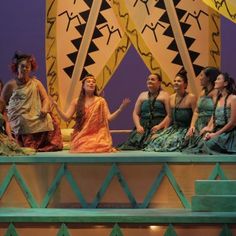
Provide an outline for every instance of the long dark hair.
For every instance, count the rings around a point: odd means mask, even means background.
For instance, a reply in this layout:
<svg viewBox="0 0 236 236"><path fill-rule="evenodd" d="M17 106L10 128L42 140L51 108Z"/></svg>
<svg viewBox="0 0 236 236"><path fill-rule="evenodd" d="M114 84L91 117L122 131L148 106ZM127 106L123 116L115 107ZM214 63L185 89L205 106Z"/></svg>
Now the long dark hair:
<svg viewBox="0 0 236 236"><path fill-rule="evenodd" d="M85 94L84 85L86 80L90 78L94 78L95 81L95 77L93 75L89 74L85 76L82 81L81 91L80 94L78 98L76 111L75 124L74 128L80 131L82 129L85 119ZM98 90L97 85L94 92L95 97L96 96L98 96Z"/></svg>
<svg viewBox="0 0 236 236"><path fill-rule="evenodd" d="M228 73L221 73L219 74L223 75L225 83L226 82L228 82L227 87L226 85L227 95L224 102L224 115L225 125L228 121L227 112L227 102L229 95L234 94L235 96L236 92L236 85L234 79L231 77L230 77ZM218 102L222 96L223 95L219 92L217 96L217 97L214 108L213 116L213 120L214 128L216 127L216 116L215 112L217 107Z"/></svg>
<svg viewBox="0 0 236 236"><path fill-rule="evenodd" d="M214 85L214 83L217 77L220 73L219 69L215 67L211 66L209 66L203 69L203 70L206 76L207 78L208 76L209 82L213 87Z"/></svg>

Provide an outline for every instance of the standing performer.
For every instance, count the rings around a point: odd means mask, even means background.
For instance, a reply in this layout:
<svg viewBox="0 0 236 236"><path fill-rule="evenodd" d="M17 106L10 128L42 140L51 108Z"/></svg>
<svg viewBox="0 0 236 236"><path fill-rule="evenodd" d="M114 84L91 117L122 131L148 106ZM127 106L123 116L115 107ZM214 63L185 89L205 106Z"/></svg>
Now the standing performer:
<svg viewBox="0 0 236 236"><path fill-rule="evenodd" d="M126 150L136 150L143 149L153 132L154 133L159 132L165 128L169 126L169 117L170 113L169 104L169 94L161 89L161 85L162 79L159 74L149 74L147 81L147 85L148 91L142 92L139 96L136 102L133 113L133 119L135 126L134 130L130 134L128 139L126 142L119 146L119 149Z"/></svg>
<svg viewBox="0 0 236 236"><path fill-rule="evenodd" d="M11 128L19 144L24 147L30 147L35 149L38 151L56 151L62 149L62 139L60 129L58 124L54 118L50 113L50 101L45 89L40 81L35 77L31 77L31 72L35 70L37 65L34 57L31 55L15 53L12 62L12 70L16 75L15 79L8 82L4 87L2 95L7 105L7 113Z"/></svg>
<svg viewBox="0 0 236 236"><path fill-rule="evenodd" d="M191 122L193 112L196 106L196 96L186 91L188 83L187 74L186 70L181 70L176 76L173 82L175 94L171 95L170 99L171 115L171 126L164 130L160 133L154 134L154 138L148 145L144 150L147 151L165 152L174 151L178 151L180 148L184 140L186 134Z"/></svg>
<svg viewBox="0 0 236 236"><path fill-rule="evenodd" d="M72 136L70 152L76 153L77 152L111 152L116 151L112 146L112 139L110 134L108 122L116 118L119 114L128 104L130 102L129 99L124 99L118 110L111 114L106 103L105 99L97 95L97 89L95 77L92 75L87 75L82 82L82 88L80 93L79 98L74 99L66 112L61 111L56 102L54 102L55 107L57 111L61 118L65 121L70 121L75 113L76 113L74 130Z"/></svg>

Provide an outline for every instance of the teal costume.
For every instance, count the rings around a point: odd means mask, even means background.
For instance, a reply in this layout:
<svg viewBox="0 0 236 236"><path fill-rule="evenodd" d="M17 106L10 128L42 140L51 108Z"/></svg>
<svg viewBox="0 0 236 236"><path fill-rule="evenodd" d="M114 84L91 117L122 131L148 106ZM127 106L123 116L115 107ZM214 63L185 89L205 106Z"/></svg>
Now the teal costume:
<svg viewBox="0 0 236 236"><path fill-rule="evenodd" d="M125 150L136 150L143 149L145 146L148 139L150 138L151 132L152 127L159 124L163 121L167 114L166 109L165 111L165 106L162 101L154 99L149 98L149 99L144 101L141 106L140 121L141 126L144 128L144 134L138 134L135 127L129 136L129 137L127 141L119 146L118 149Z"/></svg>
<svg viewBox="0 0 236 236"><path fill-rule="evenodd" d="M173 120L172 125L158 134L157 138L156 138L150 142L144 150L144 151L148 151L165 152L178 151L180 148L184 140L186 134L191 122L193 111L192 113L192 108L178 108L174 107L176 108L172 108L172 114Z"/></svg>
<svg viewBox="0 0 236 236"><path fill-rule="evenodd" d="M233 129L223 133L211 139L206 141L202 139L199 143L197 147L193 150L194 153L215 154L226 153L231 154L235 154L236 152L236 128L233 128ZM220 129L227 124L230 117L231 110L230 107L225 108L223 107L217 107L215 113L215 131L219 130Z"/></svg>
<svg viewBox="0 0 236 236"><path fill-rule="evenodd" d="M214 103L211 97L207 96L203 96L199 98L197 106L198 106L198 118L195 124L195 132L193 136L189 138L187 137L183 144L182 148L181 146L181 151L191 153L191 150L197 146L202 137L199 134L203 127L207 126L208 122L209 122L214 110Z"/></svg>

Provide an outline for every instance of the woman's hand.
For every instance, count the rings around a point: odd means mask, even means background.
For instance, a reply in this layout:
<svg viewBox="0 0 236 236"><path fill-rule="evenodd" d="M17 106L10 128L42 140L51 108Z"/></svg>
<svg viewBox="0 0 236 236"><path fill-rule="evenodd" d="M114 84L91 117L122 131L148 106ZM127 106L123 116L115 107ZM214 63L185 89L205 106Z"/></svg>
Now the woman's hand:
<svg viewBox="0 0 236 236"><path fill-rule="evenodd" d="M144 133L144 128L141 126L140 126L136 127L136 129L137 133L142 134Z"/></svg>
<svg viewBox="0 0 236 236"><path fill-rule="evenodd" d="M119 108L121 111L127 107L130 102L131 102L129 98L125 98L125 100L124 98Z"/></svg>
<svg viewBox="0 0 236 236"><path fill-rule="evenodd" d="M217 136L217 134L215 133L211 133L207 132L204 137L205 142L206 141L211 139Z"/></svg>
<svg viewBox="0 0 236 236"><path fill-rule="evenodd" d="M194 135L195 131L195 127L190 127L187 132L186 135L186 137L192 137Z"/></svg>
<svg viewBox="0 0 236 236"><path fill-rule="evenodd" d="M211 131L208 126L204 127L200 132L200 134L201 136L205 134L206 133Z"/></svg>
<svg viewBox="0 0 236 236"><path fill-rule="evenodd" d="M157 131L161 129L160 125L156 125L152 127L151 132L153 134L157 132Z"/></svg>

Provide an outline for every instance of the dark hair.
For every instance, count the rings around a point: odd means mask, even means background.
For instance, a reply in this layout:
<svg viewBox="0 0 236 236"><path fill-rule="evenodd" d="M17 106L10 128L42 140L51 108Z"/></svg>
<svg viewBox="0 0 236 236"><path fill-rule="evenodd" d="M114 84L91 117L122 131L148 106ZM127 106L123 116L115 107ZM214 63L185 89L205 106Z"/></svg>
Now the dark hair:
<svg viewBox="0 0 236 236"><path fill-rule="evenodd" d="M227 87L226 85L226 89L228 93L229 94L234 94L235 96L236 92L236 87L234 79L231 77L230 76L228 73L221 73L222 76L223 74L224 80L224 81L228 82Z"/></svg>
<svg viewBox="0 0 236 236"><path fill-rule="evenodd" d="M0 90L3 89L4 84L2 80L0 78Z"/></svg>
<svg viewBox="0 0 236 236"><path fill-rule="evenodd" d="M160 74L156 73L151 73L151 75L155 75L157 77L158 81L160 81L161 83L162 79L162 78Z"/></svg>
<svg viewBox="0 0 236 236"><path fill-rule="evenodd" d="M209 78L209 82L213 85L214 85L214 83L217 77L220 73L220 72L218 68L209 66L209 67L204 68L203 70L206 76L207 77Z"/></svg>
<svg viewBox="0 0 236 236"><path fill-rule="evenodd" d="M89 78L93 77L95 80L95 77L93 75L89 74L82 79L82 85L81 90L77 103L76 115L75 120L75 125L74 127L75 129L80 131L81 130L85 120L85 92L84 87L85 81ZM96 96L98 96L98 92L97 85L94 92L95 97Z"/></svg>
<svg viewBox="0 0 236 236"><path fill-rule="evenodd" d="M184 82L184 83L188 84L188 82L187 71L184 69L180 70L176 75L177 78L177 76L182 78Z"/></svg>
<svg viewBox="0 0 236 236"><path fill-rule="evenodd" d="M18 66L21 61L25 60L31 64L31 70L34 71L37 69L37 65L36 60L34 57L34 56L28 54L24 54L18 51L17 50L13 56L12 61L11 67L12 71L12 72L16 74L17 72Z"/></svg>

